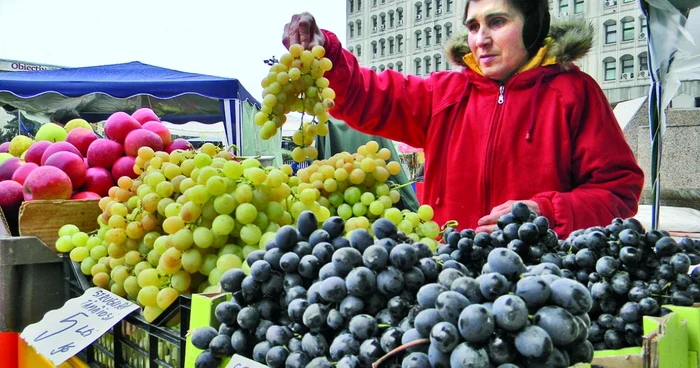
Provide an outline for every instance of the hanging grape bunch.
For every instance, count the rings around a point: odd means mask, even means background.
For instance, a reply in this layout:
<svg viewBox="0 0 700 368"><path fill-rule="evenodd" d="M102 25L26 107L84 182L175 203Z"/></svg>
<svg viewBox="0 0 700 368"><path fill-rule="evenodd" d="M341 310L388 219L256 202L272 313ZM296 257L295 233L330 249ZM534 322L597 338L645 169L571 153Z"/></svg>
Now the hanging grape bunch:
<svg viewBox="0 0 700 368"><path fill-rule="evenodd" d="M262 80L263 94L263 99L260 112L256 114L254 118L256 125L260 126L260 136L266 140L274 136L286 121L286 114L292 111L311 115L315 117L312 122L304 122L298 131L293 134L293 141L297 146L292 153L292 158L298 162L302 162L307 158L314 160L318 154L316 148L312 146L316 135L324 136L329 132L326 123L329 119L328 112L334 105L335 92L329 86L329 82L323 75L332 68L332 63L329 59L324 57L325 49L321 46L315 46L311 51L303 49L300 44L290 45L289 52L282 55L278 63L272 64L269 74Z"/></svg>

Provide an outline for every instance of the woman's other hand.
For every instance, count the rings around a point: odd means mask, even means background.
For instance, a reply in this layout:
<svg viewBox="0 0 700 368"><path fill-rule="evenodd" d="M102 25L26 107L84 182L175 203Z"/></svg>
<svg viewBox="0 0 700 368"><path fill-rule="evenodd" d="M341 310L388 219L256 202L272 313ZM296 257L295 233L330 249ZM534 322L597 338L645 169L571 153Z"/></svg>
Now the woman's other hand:
<svg viewBox="0 0 700 368"><path fill-rule="evenodd" d="M325 37L317 25L313 16L307 12L304 13L293 15L290 23L286 24L284 28L283 39L283 43L286 48L289 49L290 45L299 44L305 49L311 50L315 45L325 46Z"/></svg>

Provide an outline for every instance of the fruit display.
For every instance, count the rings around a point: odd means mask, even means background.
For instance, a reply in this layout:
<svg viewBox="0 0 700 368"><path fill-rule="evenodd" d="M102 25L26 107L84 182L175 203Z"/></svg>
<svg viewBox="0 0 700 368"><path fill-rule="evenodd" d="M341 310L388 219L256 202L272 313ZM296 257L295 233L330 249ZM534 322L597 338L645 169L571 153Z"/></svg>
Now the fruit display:
<svg viewBox="0 0 700 368"><path fill-rule="evenodd" d="M313 145L316 135L324 136L329 132L326 123L329 119L328 110L334 106L335 92L329 86L329 80L322 76L332 68L332 63L329 59L324 57L325 49L321 46L316 46L311 50L304 50L301 45L297 44L289 46L289 52L281 56L279 62L272 65L268 74L262 81L263 92L261 110L255 116L255 123L261 127L260 132L261 138L268 139L275 135L285 122L287 113L294 111L314 116L313 122L304 122L299 130L293 134L293 141L297 146L292 152L292 159L298 162L302 162L307 158L314 160L318 155L318 151Z"/></svg>
<svg viewBox="0 0 700 368"><path fill-rule="evenodd" d="M219 328L206 327L193 331L192 344L205 351L198 356L196 367L217 367L220 359L236 353L253 359L270 367L369 367L376 362L386 360L405 367L487 367L510 363L522 366L564 367L592 360L593 346L587 340L592 299L586 287L565 277L556 265L548 264L526 267L518 253L504 247L494 248L477 268L471 269L453 258L454 251L435 253L427 244L410 239L390 220L381 217L372 224L372 234L364 229L352 230L347 240L341 236L346 224L340 216L331 217L320 225L313 213L306 211L299 216L297 227L283 226L265 248L251 253L246 260L247 270L229 270L221 278L221 289L232 293L233 299L216 306L215 314L221 324ZM466 253L466 243L489 234L468 232L460 244ZM460 233L450 230L447 237Z"/></svg>

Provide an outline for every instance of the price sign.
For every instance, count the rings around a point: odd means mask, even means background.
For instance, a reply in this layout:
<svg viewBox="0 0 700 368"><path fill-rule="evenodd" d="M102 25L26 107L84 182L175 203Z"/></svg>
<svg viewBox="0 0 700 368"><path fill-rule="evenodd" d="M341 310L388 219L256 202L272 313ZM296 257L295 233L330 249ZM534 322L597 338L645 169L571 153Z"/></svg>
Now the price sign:
<svg viewBox="0 0 700 368"><path fill-rule="evenodd" d="M41 354L57 366L77 354L105 333L118 322L135 310L139 309L139 306L108 291L100 288L95 287L87 290L82 296L69 300L59 309L51 311L45 314L42 320L25 328L21 335L24 340Z"/></svg>
<svg viewBox="0 0 700 368"><path fill-rule="evenodd" d="M233 355L226 368L268 368L268 366L259 363L253 360L249 359L237 354Z"/></svg>

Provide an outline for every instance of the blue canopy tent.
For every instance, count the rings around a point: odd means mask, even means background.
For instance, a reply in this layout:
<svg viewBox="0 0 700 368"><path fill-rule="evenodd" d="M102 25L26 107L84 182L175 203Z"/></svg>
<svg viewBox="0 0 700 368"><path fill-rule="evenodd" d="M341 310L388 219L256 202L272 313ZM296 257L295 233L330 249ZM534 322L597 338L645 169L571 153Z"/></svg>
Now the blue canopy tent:
<svg viewBox="0 0 700 368"><path fill-rule="evenodd" d="M243 103L247 102L259 107L259 102L255 100L237 79L182 72L136 62L80 68L71 68L42 71L0 73L0 106L7 105L26 111L49 114L58 109L68 107L75 108L89 121L103 120L116 110L130 112L142 107L151 107L162 119L175 123L183 123L194 120L205 123L214 123L223 121L228 144L235 144L242 148L242 136Z"/></svg>

